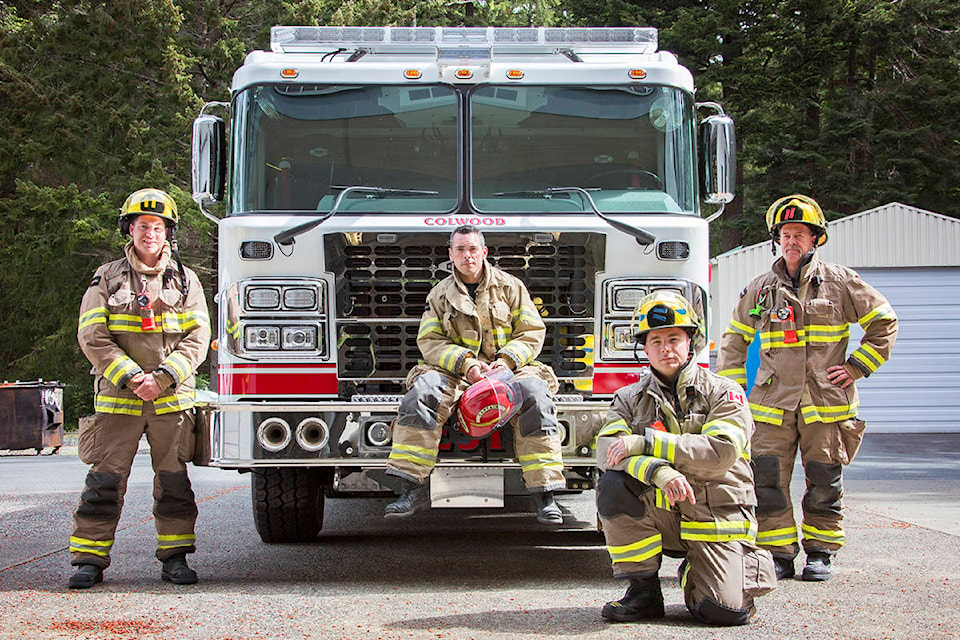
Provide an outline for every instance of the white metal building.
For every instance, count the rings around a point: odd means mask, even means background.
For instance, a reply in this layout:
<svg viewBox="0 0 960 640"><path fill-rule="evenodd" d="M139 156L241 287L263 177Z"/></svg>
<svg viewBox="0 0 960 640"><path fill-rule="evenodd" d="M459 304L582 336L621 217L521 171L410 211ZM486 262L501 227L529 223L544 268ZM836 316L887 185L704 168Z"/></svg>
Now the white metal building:
<svg viewBox="0 0 960 640"><path fill-rule="evenodd" d="M870 432L960 432L960 220L895 202L828 223L828 242L818 250L821 259L855 268L864 280L885 294L900 318L899 335L890 360L868 379L857 382L861 397L860 417L867 421ZM754 277L768 270L774 260L768 241L722 254L712 260L711 303L712 315L710 335L717 343L744 286ZM858 345L862 332L858 326L851 325L850 351Z"/></svg>

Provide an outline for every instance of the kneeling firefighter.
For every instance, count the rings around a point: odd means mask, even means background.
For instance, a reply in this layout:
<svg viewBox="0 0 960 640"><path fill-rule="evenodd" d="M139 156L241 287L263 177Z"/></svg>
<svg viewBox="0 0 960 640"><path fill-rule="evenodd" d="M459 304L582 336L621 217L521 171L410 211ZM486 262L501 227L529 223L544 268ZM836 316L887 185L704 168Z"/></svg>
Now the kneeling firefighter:
<svg viewBox="0 0 960 640"><path fill-rule="evenodd" d="M687 300L675 292L657 291L642 298L634 314L635 340L642 346L651 364L639 381L616 392L597 442L597 461L603 472L596 489L597 507L616 578L630 581L625 596L604 606L602 616L611 622L629 622L664 617L664 603L658 575L663 554L684 559L678 572L687 608L698 621L712 625L743 625L755 614L754 598L770 591L776 584L771 554L756 545L755 495L749 457L753 422L742 388L696 364L694 356L706 343L697 314Z"/></svg>

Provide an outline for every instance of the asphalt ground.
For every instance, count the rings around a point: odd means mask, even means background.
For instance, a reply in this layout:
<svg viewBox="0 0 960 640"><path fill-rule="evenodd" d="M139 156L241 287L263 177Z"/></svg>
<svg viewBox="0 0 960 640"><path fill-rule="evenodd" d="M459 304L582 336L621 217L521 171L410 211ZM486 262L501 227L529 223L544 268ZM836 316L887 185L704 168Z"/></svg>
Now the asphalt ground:
<svg viewBox="0 0 960 640"><path fill-rule="evenodd" d="M0 638L170 638L240 640L275 638L649 638L665 639L844 638L960 638L958 595L960 560L960 434L900 436L868 433L858 459L845 471L846 545L835 562L835 576L824 584L787 580L757 602L758 614L749 626L723 629L700 626L686 612L676 577L677 560L665 559L661 575L667 610L664 620L626 625L606 624L598 614L604 602L621 596L623 586L612 580L602 536L594 531L593 492L560 498L566 521L558 530L535 523L528 500L511 500L503 510L434 510L398 523L381 518L384 500L329 500L324 530L315 543L294 545L264 545L253 530L247 476L214 469L190 469L200 506L198 553L190 558L202 579L197 586L177 586L159 581L159 566L152 554L154 530L150 511L151 475L147 456L137 457L111 565L102 584L88 591L69 591L64 587L71 570L65 544L86 468L68 446L57 455L0 454ZM797 499L803 477L797 472L794 484Z"/></svg>

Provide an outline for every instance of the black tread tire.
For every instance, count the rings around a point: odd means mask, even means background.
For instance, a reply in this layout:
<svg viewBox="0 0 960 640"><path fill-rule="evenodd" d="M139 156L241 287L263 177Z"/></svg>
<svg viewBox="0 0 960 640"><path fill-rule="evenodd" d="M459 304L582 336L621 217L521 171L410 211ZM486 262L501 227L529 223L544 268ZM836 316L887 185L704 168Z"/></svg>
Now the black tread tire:
<svg viewBox="0 0 960 640"><path fill-rule="evenodd" d="M307 542L315 539L323 526L324 488L320 475L313 469L264 468L252 470L251 487L254 522L258 533L265 543Z"/></svg>

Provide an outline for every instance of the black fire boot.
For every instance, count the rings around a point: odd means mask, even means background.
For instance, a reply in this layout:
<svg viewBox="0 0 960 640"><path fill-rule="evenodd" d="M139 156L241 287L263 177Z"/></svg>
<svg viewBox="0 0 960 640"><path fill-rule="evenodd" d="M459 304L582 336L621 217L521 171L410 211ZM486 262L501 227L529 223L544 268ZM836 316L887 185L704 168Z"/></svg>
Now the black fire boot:
<svg viewBox="0 0 960 640"><path fill-rule="evenodd" d="M562 512L556 502L552 491L546 491L542 492L534 492L531 494L537 509L537 519L540 523L547 524L562 524L563 520Z"/></svg>
<svg viewBox="0 0 960 640"><path fill-rule="evenodd" d="M426 497L427 483L417 484L405 478L401 478L401 493L398 499L386 506L384 516L389 518L409 517L425 505Z"/></svg>
<svg viewBox="0 0 960 640"><path fill-rule="evenodd" d="M91 564L80 564L75 572L68 580L68 588L73 589L87 589L102 581L103 577L103 569L97 565Z"/></svg>
<svg viewBox="0 0 960 640"><path fill-rule="evenodd" d="M795 576L794 558L790 556L778 555L774 554L773 556L777 581L792 578Z"/></svg>
<svg viewBox="0 0 960 640"><path fill-rule="evenodd" d="M178 555L163 561L163 566L161 575L162 580L171 582L180 585L194 584L198 582L198 577L196 572L188 567L185 557L185 555Z"/></svg>
<svg viewBox="0 0 960 640"><path fill-rule="evenodd" d="M608 602L603 608L601 613L602 617L611 622L632 622L660 618L664 616L664 603L658 574L652 574L644 576L632 578L623 598L617 601Z"/></svg>
<svg viewBox="0 0 960 640"><path fill-rule="evenodd" d="M826 553L811 552L807 554L807 561L802 573L801 579L804 581L827 581L831 576L831 556Z"/></svg>

